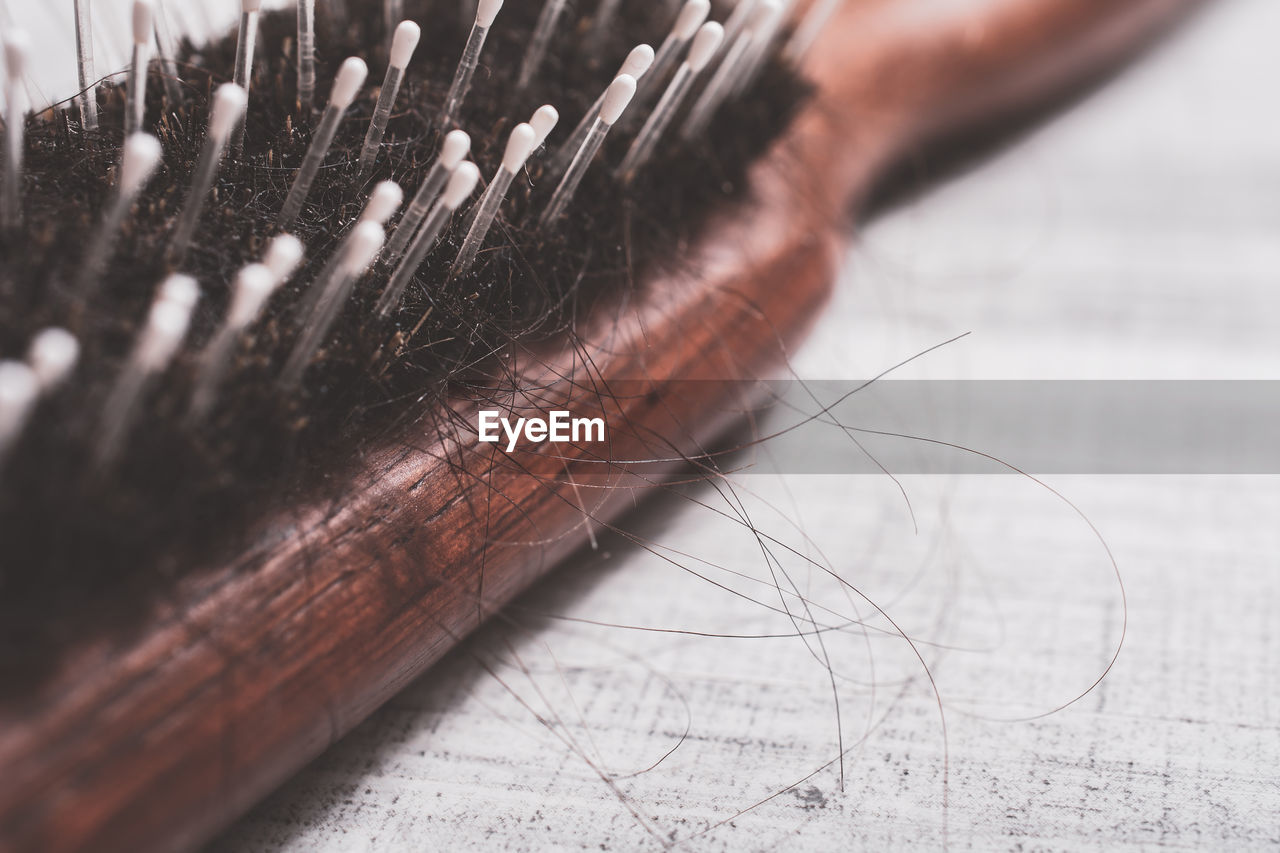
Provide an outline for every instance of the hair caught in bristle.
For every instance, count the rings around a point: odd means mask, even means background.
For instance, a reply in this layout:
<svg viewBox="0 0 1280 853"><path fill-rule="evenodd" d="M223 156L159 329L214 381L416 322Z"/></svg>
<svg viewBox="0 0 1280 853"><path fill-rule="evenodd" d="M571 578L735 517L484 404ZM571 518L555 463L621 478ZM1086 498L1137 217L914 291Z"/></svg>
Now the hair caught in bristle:
<svg viewBox="0 0 1280 853"><path fill-rule="evenodd" d="M0 473L0 548L11 558L0 574L6 593L0 647L65 622L45 618L59 595L88 598L128 577L158 579L236 548L248 517L287 496L324 487L324 474L397 422L440 406L450 389L515 340L573 333L583 304L622 295L647 269L683 264L677 248L695 235L708 211L739 199L748 165L784 130L805 89L793 74L773 61L749 99L728 96L703 137L686 142L659 131L679 118L704 74L684 73L684 98L666 98L663 121L635 94L650 73L657 94L707 47L679 23L707 17L696 0L662 14L623 3L607 31L593 29L593 9L556 8L546 51L519 83L545 4L404 4L410 20L389 28L378 0L319 5L303 0L296 11L266 12L247 2L231 36L197 49L190 45L150 66L162 78L181 69L180 95L133 70L126 85L86 86L73 111L8 122L3 203L15 225L0 230L1 295L13 307L0 327L0 356L13 362L2 411L8 461ZM322 116L311 111L316 78L334 81ZM627 186L614 173L642 138L645 158L630 163ZM650 43L664 45L674 72L658 70ZM94 22L81 2L77 28L88 35ZM365 84L370 63L383 74L378 90ZM500 364L484 380L503 382Z"/></svg>

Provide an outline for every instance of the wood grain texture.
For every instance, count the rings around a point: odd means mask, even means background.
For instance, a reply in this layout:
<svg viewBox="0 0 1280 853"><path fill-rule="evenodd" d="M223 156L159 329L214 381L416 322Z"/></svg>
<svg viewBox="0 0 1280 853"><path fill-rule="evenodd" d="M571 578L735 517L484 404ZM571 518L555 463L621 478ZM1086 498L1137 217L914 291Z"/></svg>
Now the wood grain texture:
<svg viewBox="0 0 1280 853"><path fill-rule="evenodd" d="M474 421L474 404L460 399L452 411L412 425L346 470L333 472L345 499L288 507L261 525L256 547L233 563L197 571L130 641L103 639L77 651L42 692L0 709L0 849L121 850L189 848L201 843L420 674L463 636L585 541L584 513L606 520L631 506L643 482L618 470L603 473L591 447L503 457L477 450L472 436L449 433L449 423ZM765 376L778 367L826 299L838 248L852 214L893 164L932 138L1033 108L1132 52L1190 3L1179 0L998 0L941 4L924 0L848 1L810 58L819 93L771 155L754 168L751 204L721 213L690 252L687 277L647 280L625 307L603 306L581 330L577 345L516 350L509 358L545 410L572 396L579 415L600 404L609 410L613 459L693 451L729 425L708 413L734 410L737 399L669 400L660 393L665 380ZM649 381L655 393L614 401L582 394L582 388L621 379Z"/></svg>

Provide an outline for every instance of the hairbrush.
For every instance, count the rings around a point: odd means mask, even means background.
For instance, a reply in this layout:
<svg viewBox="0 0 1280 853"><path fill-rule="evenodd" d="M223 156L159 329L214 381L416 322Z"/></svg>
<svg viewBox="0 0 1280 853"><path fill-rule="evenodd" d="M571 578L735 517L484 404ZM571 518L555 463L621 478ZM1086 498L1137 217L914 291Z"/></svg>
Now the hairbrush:
<svg viewBox="0 0 1280 853"><path fill-rule="evenodd" d="M0 535L4 687L0 717L0 844L17 849L170 849L197 846L344 733L654 485L705 468L706 451L752 407L749 380L775 375L826 299L844 233L908 161L1022 120L1091 84L1169 25L1191 2L1079 0L846 0L653 3L300 1L295 9L269 12L246 0L233 35L201 45L158 39L155 3L134 4L132 62L124 86L97 83L89 52L81 49L81 95L71 104L25 116L22 38L8 35L0 293ZM533 414L561 410L608 424L604 440L498 446L477 440L481 411ZM75 2L80 45L93 44L89 2Z"/></svg>

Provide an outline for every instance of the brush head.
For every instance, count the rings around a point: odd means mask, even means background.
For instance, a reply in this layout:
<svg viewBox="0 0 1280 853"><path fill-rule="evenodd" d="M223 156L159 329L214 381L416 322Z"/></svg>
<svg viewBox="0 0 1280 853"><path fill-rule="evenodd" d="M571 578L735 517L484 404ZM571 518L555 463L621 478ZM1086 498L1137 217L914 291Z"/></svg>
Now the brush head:
<svg viewBox="0 0 1280 853"><path fill-rule="evenodd" d="M368 182L355 168L379 93L360 82L312 188L309 204L284 236L276 228L280 207L319 125L299 110L293 93L295 10L263 12L259 22L255 96L249 101L244 148L220 162L213 189L180 269L171 269L167 250L211 127L220 84L234 75L238 32L176 55L185 97L164 111L148 110L146 129L163 141L163 167L136 185L138 192L88 304L68 286L80 272L86 239L118 196L125 172L109 133L87 143L77 123L32 116L26 126L23 226L0 234L0 358L22 355L43 328L66 327L82 349L70 379L39 401L0 479L0 671L19 661L41 668L51 652L92 631L133 624L137 611L186 572L232 560L253 545L257 522L300 500L344 500L332 472L376 453L394 426L444 410L451 390L514 341L572 337L583 305L602 302L656 275L685 269L681 247L695 240L707 217L745 198L747 168L783 129L806 91L778 62L771 63L752 97L729 102L706 140L665 142L653 156L650 179L624 189L612 175L632 138L611 133L569 211L549 230L535 227L557 183L543 157L529 163L528 180L513 180L493 233L470 272L448 279L470 219L452 215L396 308L383 319L374 310L391 272L377 267L358 279L296 394L280 393L278 380L298 334L296 318L310 286L367 208L376 181L390 179L415 191L440 163L450 172L439 204L462 212L503 162L513 122L547 103L577 124L600 98L600 74L667 36L667 23L642 4L620 4L618 25L598 35L595 56L580 46L587 7L521 94L516 79L542 4L514 3L504 9L487 40L478 74L452 133L436 124L468 29L456 3L434 3L387 128L384 150ZM122 439L109 476L91 477L102 409L144 331L157 284L174 271L192 276L204 291L179 347L137 402L137 418ZM230 358L214 409L195 421L187 417L207 345L230 318L239 272L259 261L282 281ZM345 58L384 50L381 0L347 0L350 27L321 31L316 78L333 82ZM100 97L104 129L123 125L125 103L109 80ZM500 364L489 376L498 385L510 382ZM22 680L0 679L0 691L17 689Z"/></svg>
<svg viewBox="0 0 1280 853"><path fill-rule="evenodd" d="M411 21L403 21L397 27L394 33L390 55L390 65L401 70L405 69L411 60L421 38L421 29L419 25Z"/></svg>

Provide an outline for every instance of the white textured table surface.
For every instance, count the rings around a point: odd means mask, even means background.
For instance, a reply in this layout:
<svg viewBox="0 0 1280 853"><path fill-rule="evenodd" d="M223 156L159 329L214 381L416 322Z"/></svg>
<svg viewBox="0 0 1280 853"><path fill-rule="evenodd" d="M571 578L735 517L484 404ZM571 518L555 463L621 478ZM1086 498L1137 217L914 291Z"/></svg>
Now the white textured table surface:
<svg viewBox="0 0 1280 853"><path fill-rule="evenodd" d="M939 848L1013 849L1276 848L1280 836L1280 477L1053 477L1050 481L1093 521L1114 554L1127 593L1128 631L1118 663L1099 688L1069 708L1027 722L1082 693L1103 670L1119 639L1125 610L1107 553L1082 519L1046 489L1016 477L903 477L919 529L888 478L750 475L658 505L630 524L649 549L610 536L410 688L278 792L215 845L219 850L642 849L669 845L692 850ZM836 302L796 365L802 377L863 377L963 331L973 335L914 364L902 376L1002 378L1280 378L1280 51L1280 2L1227 0L1118 82L981 169L886 217L862 234Z"/></svg>

